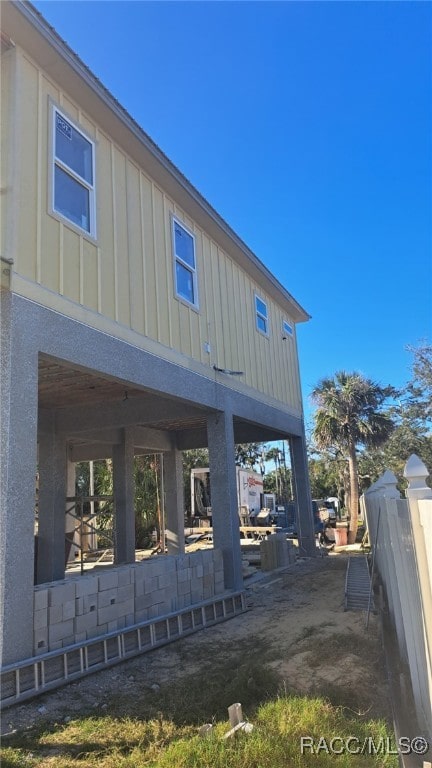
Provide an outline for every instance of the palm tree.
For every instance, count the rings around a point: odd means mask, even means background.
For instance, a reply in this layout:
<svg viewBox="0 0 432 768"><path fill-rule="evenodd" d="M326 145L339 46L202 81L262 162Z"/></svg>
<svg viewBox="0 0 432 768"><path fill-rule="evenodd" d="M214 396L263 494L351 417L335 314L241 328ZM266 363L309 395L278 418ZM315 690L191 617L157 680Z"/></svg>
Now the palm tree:
<svg viewBox="0 0 432 768"><path fill-rule="evenodd" d="M382 404L394 392L390 387L382 388L378 384L356 372L350 373L339 371L332 377L322 379L312 391L312 400L319 406L314 415L314 440L319 448L337 448L348 461L350 486L349 503L350 521L348 543L354 543L357 534L359 493L357 455L358 447L363 446L370 448L380 446L388 437L395 426L387 414L380 411Z"/></svg>

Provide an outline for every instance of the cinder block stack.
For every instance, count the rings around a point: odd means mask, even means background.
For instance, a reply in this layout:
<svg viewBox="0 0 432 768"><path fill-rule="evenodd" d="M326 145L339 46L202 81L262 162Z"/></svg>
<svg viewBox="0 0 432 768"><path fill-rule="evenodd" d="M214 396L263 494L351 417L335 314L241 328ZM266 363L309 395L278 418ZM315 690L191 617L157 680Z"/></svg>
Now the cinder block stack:
<svg viewBox="0 0 432 768"><path fill-rule="evenodd" d="M286 539L286 535L282 533L278 533L270 536L260 544L261 570L265 571L269 571L288 566L295 561L295 550L292 542Z"/></svg>
<svg viewBox="0 0 432 768"><path fill-rule="evenodd" d="M161 556L133 564L105 569L47 584L36 586L34 590L34 654L40 654L59 649L122 629L126 627L169 614L211 598L225 591L222 553L218 550L203 550L177 557Z"/></svg>

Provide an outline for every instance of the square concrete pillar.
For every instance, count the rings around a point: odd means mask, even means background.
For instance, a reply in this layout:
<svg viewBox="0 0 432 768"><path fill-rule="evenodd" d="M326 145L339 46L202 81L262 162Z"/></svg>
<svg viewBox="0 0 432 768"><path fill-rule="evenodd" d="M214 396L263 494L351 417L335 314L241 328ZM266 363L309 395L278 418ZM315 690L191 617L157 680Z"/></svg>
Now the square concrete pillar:
<svg viewBox="0 0 432 768"><path fill-rule="evenodd" d="M115 509L115 536L116 540L115 553L115 564L135 562L135 519L134 498L135 494L134 471L134 453L133 430L125 427L122 431L122 440L120 444L113 446L113 485Z"/></svg>
<svg viewBox="0 0 432 768"><path fill-rule="evenodd" d="M233 590L242 589L243 585L239 525L233 422L231 413L215 413L207 417L207 425L212 511L214 548L222 550L224 567L225 587Z"/></svg>
<svg viewBox="0 0 432 768"><path fill-rule="evenodd" d="M67 541L67 547L68 551L67 562L70 563L76 562L79 558L79 549L80 539L78 526L79 524L76 515L77 510L74 507L74 502L66 502L65 534ZM66 495L68 498L75 497L76 491L76 464L67 458L66 475Z"/></svg>
<svg viewBox="0 0 432 768"><path fill-rule="evenodd" d="M60 580L64 578L65 566L65 514L67 487L67 448L65 436L56 433L54 414L51 414L51 424L46 426L43 432L39 436L39 516L38 537L37 584Z"/></svg>
<svg viewBox="0 0 432 768"><path fill-rule="evenodd" d="M294 493L297 504L297 524L300 554L311 556L316 556L316 539L315 537L311 495L309 479L305 437L290 437L289 439L293 480L293 485Z"/></svg>
<svg viewBox="0 0 432 768"><path fill-rule="evenodd" d="M166 543L168 554L173 555L183 554L185 550L184 521L184 495L183 472L183 463L181 451L175 449L163 454L165 502L165 527Z"/></svg>
<svg viewBox="0 0 432 768"><path fill-rule="evenodd" d="M0 659L2 666L32 656L33 644L34 541L35 501L35 483L37 460L38 356L28 337L18 328L20 316L14 316L13 297L6 291L0 298L1 322L1 367L0 412L1 419L0 442L0 623L1 630L0 647Z"/></svg>

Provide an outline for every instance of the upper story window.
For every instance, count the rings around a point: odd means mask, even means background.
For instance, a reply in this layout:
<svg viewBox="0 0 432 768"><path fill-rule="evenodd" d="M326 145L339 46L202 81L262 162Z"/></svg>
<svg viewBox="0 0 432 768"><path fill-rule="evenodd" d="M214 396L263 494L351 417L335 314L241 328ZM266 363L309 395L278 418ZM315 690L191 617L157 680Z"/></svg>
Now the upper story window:
<svg viewBox="0 0 432 768"><path fill-rule="evenodd" d="M92 237L96 237L95 202L95 144L88 137L57 109L52 107L53 127L52 210Z"/></svg>
<svg viewBox="0 0 432 768"><path fill-rule="evenodd" d="M283 338L289 338L293 336L293 328L285 319L282 324L282 334Z"/></svg>
<svg viewBox="0 0 432 768"><path fill-rule="evenodd" d="M264 335L268 336L269 332L268 315L267 303L256 295L255 296L256 325L257 330L264 334Z"/></svg>
<svg viewBox="0 0 432 768"><path fill-rule="evenodd" d="M198 309L198 300L197 279L195 249L195 239L192 233L187 230L183 225L173 218L173 246L175 266L175 288L177 297L187 302Z"/></svg>

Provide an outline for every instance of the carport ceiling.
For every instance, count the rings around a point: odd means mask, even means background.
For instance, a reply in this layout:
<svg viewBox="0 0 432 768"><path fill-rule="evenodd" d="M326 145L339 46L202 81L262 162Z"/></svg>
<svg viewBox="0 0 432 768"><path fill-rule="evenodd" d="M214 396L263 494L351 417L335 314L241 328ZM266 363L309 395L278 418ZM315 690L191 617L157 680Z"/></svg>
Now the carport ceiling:
<svg viewBox="0 0 432 768"><path fill-rule="evenodd" d="M182 406L181 401L168 398L161 394L131 386L124 382L92 373L84 369L74 368L41 355L39 359L39 411L58 409L72 409L77 406L84 410L90 406L102 403L106 406L122 403L126 400L144 405L149 414L149 418L137 421L136 425L150 425L155 429L166 431L187 432L191 430L202 433L201 446L206 444L207 413L211 410L189 404ZM278 433L261 425L234 417L234 426L236 441L241 442L274 440L280 437ZM171 405L175 403L179 406L176 414L167 419L162 417L160 404L164 402ZM156 410L153 406L157 400L159 406ZM183 407L188 413L182 414ZM159 412L157 419L155 411Z"/></svg>
<svg viewBox="0 0 432 768"><path fill-rule="evenodd" d="M133 396L147 397L145 391L134 389L115 380L94 375L89 372L68 367L41 357L39 361L39 384L38 388L39 402L39 407L48 409L64 407L79 404L86 405L106 401L124 399L126 391L128 397Z"/></svg>
<svg viewBox="0 0 432 768"><path fill-rule="evenodd" d="M87 371L70 367L40 356L39 363L39 375L38 400L39 408L48 410L78 406L84 407L99 404L120 403L128 400L148 404L150 411L156 396L159 401L165 399L169 402L174 402L159 394L134 387L124 382L94 374ZM197 416L182 418L179 407L179 417L174 419L154 421L150 418L146 423L151 423L155 429L175 431L189 429L206 428L206 412L197 409Z"/></svg>

